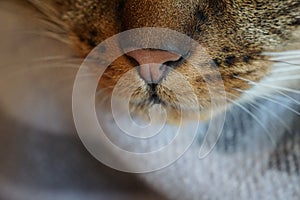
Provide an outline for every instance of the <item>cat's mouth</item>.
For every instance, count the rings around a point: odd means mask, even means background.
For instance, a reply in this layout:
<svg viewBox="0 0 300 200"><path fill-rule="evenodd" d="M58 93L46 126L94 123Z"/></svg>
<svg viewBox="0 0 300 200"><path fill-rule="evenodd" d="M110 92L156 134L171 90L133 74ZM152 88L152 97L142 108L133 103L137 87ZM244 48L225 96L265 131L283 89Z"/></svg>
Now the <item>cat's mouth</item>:
<svg viewBox="0 0 300 200"><path fill-rule="evenodd" d="M169 51L154 49L140 49L138 50L131 51L128 53L126 53L127 58L136 66L136 70L138 75L142 80L147 87L147 91L146 100L143 101L144 104L149 104L151 105L156 104L160 104L164 106L170 105L172 103L166 101L161 92L161 91L165 89L162 83L163 83L169 74L169 72L173 71L176 67L181 65L189 55L188 52L186 55L182 56L176 53Z"/></svg>
<svg viewBox="0 0 300 200"><path fill-rule="evenodd" d="M157 88L157 84L152 83L154 84L149 84L149 97L148 101L154 104L165 104L165 103L162 99L158 94L156 88Z"/></svg>
<svg viewBox="0 0 300 200"><path fill-rule="evenodd" d="M101 88L108 91L114 91L118 98L129 102L130 111L133 113L137 112L143 114L148 113L148 111L153 105L158 104L173 118L171 121L176 121L182 113L190 118L198 119L200 115L202 120L204 115L210 117L210 112L214 106L219 108L212 111L217 113L227 106L225 97L229 96L232 101L238 99L241 95L241 90L247 90L250 86L245 80L236 78L240 76L247 80L256 81L264 77L268 70L269 62L257 62L250 60L243 60L243 56L236 56L226 57L220 61L216 59L211 55L206 53L205 49L201 47L185 51L182 56L173 51L169 51L157 49L140 49L129 51L123 51L124 54L114 61L106 70L99 83Z"/></svg>

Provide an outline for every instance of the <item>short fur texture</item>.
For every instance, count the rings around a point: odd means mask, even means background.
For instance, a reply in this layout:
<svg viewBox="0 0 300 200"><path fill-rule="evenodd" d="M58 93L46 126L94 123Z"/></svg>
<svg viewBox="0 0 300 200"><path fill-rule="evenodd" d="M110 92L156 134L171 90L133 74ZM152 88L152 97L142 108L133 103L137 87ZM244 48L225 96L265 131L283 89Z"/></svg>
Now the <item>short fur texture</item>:
<svg viewBox="0 0 300 200"><path fill-rule="evenodd" d="M210 57L203 60L201 52L193 51L186 61L177 66L174 70L182 74L192 86L198 99L200 108L191 106L193 103L186 98L184 87L179 85L177 91L174 93L167 89L171 85L175 85L176 78L170 74L155 89L158 99L169 114L170 122L180 118L180 108L185 112L191 112L187 108L191 107L195 110L199 109L202 116L206 116L211 107L210 95L203 76L207 78L214 77L215 73L206 69L217 67L222 77L226 91L233 100L242 94L236 89L243 90L249 89L251 86L239 78L257 82L267 75L272 62L268 61L268 57L260 54L265 51L276 51L290 47L300 34L294 34L299 24L299 16L300 8L298 0L279 1L273 0L271 2L242 0L236 1L223 0L211 1L177 1L169 0L165 1L111 0L98 1L94 0L83 1L79 0L71 1L65 1L53 0L52 3L55 13L45 13L51 16L55 23L62 27L77 50L79 55L84 57L97 45L109 37L126 30L145 27L162 27L178 31L191 37L204 47ZM132 96L131 103L133 112L145 113L154 103L151 97L152 90L137 74L132 77L123 90L124 94L128 93L127 88L138 86L136 94ZM128 57L122 56L110 65L100 82L100 86L110 92L122 75L136 66ZM37 1L30 1L38 7L43 8L50 5ZM179 104L177 98L183 98L187 99ZM157 41L163 43L163 37ZM201 118L198 114L194 117ZM139 41L140 45L145 41Z"/></svg>
<svg viewBox="0 0 300 200"><path fill-rule="evenodd" d="M30 0L26 1L12 0L14 4L33 11L21 13L25 18L13 29L19 37L14 38L10 33L5 34L3 42L10 48L0 46L2 60L9 56L8 62L3 63L10 72L25 72L7 78L5 73L1 73L1 80L6 83L1 88L0 100L2 109L11 116L13 123L3 123L12 126L26 122L30 130L14 131L1 135L1 149L0 179L0 198L16 200L40 198L86 199L116 198L116 196L105 196L107 191L98 190L102 185L102 174L114 174L94 167L95 163L87 159L87 154L78 152L76 148L83 148L80 144L73 145L75 135L61 135L65 132L75 133L70 112L73 79L81 62L93 48L106 39L118 33L135 28L150 27L163 27L175 30L190 36L205 48L210 57L203 60L201 52L193 51L186 61L175 67L174 71L181 73L192 85L200 105L200 112L191 116L193 122L201 118L196 140L184 155L170 166L155 172L138 175L153 188L170 199L186 200L251 199L285 199L298 200L300 196L300 160L299 129L300 100L299 96L300 82L300 0L215 0L48 0ZM99 113L106 120L103 124L108 128L111 139L125 149L133 151L152 151L156 144L168 144L180 117L180 108L188 113L198 109L187 97L184 88L171 72L157 87L155 92L160 101L156 101L151 97L152 89L135 73L123 86L120 98L132 87L138 88L131 99L131 111L143 116L150 107L159 103L168 111L169 123L163 131L165 139L157 141L143 141L136 143L120 134L109 113ZM205 132L210 123L208 114L211 107L211 100L202 75L208 80L215 75L209 68L217 69L221 74L230 106L226 111L226 119L222 134L213 150L205 159L198 159L200 143L205 139ZM128 71L136 68L136 63L124 55L112 63L99 82L99 102L109 97L117 81ZM47 44L53 43L54 51L36 36L31 37L21 32L20 23L32 28L34 33L55 39ZM171 155L165 155L153 160L145 160L146 164L151 165L168 159ZM30 26L32 20L42 20L37 26ZM140 165L130 160L125 160L126 165ZM113 160L124 160L121 155L114 155ZM38 48L21 48L35 44ZM176 92L168 90L171 86L176 86ZM163 42L166 36L162 36L157 42ZM136 199L144 199L144 194L140 194ZM180 140L175 149L182 148ZM192 129L184 133L188 137ZM32 131L31 127L37 127L37 131ZM121 195L125 199L135 199ZM179 102L176 93L183 101ZM32 195L39 191L40 196ZM12 45L6 39L13 40ZM41 130L47 130L43 136ZM12 159L8 159L7 155L12 155ZM17 65L15 70L11 63ZM22 38L20 46L18 38ZM219 117L216 112L215 120ZM137 41L141 44L146 41Z"/></svg>

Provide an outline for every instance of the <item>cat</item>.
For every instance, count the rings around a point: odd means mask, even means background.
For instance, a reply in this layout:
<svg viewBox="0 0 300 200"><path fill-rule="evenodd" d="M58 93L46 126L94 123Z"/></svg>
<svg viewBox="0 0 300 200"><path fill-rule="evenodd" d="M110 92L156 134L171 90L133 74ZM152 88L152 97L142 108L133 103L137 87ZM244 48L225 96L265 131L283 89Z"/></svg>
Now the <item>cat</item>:
<svg viewBox="0 0 300 200"><path fill-rule="evenodd" d="M190 127L185 129L187 136L175 145L175 150L181 150L195 125L201 124L196 133L196 142L173 164L155 172L137 175L143 180L170 199L284 199L296 199L300 198L299 156L299 84L300 30L299 26L300 4L298 0L277 1L273 0L268 2L241 0L235 1L223 0L211 1L207 0L177 1L170 0L162 1L112 0L62 1L58 0L44 1L30 0L27 3L16 1L18 5L24 4L28 7L32 6L34 16L28 19L41 19L37 27L33 27L36 33L53 38L62 43L47 45L47 51L29 49L29 53L42 58L36 66L53 64L58 69L51 76L46 67L23 72L19 77L19 82L10 82L2 97L5 111L19 120L54 133L73 131L73 126L69 119L71 114L71 89L78 69L83 60L88 59L95 48L105 54L109 49L97 49L98 45L121 32L146 28L155 28L161 31L158 38L153 29L148 32L135 32L126 36L124 49L133 47L134 51L128 50L110 64L99 80L97 101L110 100L115 88L119 86L116 98L122 100L130 94L128 101L131 114L144 121L148 121L148 110L157 106L166 113L163 141L145 141L137 144L126 137L118 136L118 131L111 123L113 116L100 105L98 114L105 120L103 125L113 141L126 150L135 151L153 151L158 145L166 145L174 133L176 127L182 126L182 115ZM202 160L197 158L201 144L205 144L205 132L210 129L210 121L224 120L224 126L220 135L212 135L214 149ZM152 167L162 160L172 157L174 152L170 152L154 159L146 160L138 164L121 157L125 155L112 155L117 160L121 160L123 165L128 165L127 170L148 166ZM200 45L200 49L194 49L180 40L174 40L174 32L158 28L166 28L185 35ZM215 85L223 85L223 91L217 90L213 96L218 101L226 97L225 104L214 109L211 91ZM140 48L150 43L163 48ZM19 89L26 92L26 98L16 104L22 94ZM71 78L62 86L56 86L67 77ZM155 109L154 118L158 118L163 114ZM159 65L142 66L150 62L159 63ZM192 89L192 93L185 88L187 83ZM19 61L28 63L27 56ZM214 83L209 87L205 84L210 81ZM146 37L149 32L153 34L152 38ZM214 127L212 132L218 132L218 127ZM129 73L129 78L121 79ZM169 67L163 68L163 63ZM133 93L129 88L135 88ZM13 37L8 34L6 38Z"/></svg>

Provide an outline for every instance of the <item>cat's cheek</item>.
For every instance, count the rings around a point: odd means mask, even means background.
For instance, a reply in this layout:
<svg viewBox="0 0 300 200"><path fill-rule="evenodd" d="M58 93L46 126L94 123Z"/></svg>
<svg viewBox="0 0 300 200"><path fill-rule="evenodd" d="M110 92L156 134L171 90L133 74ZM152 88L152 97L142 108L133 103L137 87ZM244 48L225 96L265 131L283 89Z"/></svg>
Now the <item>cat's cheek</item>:
<svg viewBox="0 0 300 200"><path fill-rule="evenodd" d="M253 83L251 88L245 92L239 100L241 102L245 102L252 101L254 98L261 97L265 98L274 96L278 94L289 93L294 94L292 93L299 94L300 84L299 75L300 71L299 67L300 61L300 50L294 50L287 51L269 52L263 52L270 56L270 60L274 62L270 67L268 74L259 81Z"/></svg>

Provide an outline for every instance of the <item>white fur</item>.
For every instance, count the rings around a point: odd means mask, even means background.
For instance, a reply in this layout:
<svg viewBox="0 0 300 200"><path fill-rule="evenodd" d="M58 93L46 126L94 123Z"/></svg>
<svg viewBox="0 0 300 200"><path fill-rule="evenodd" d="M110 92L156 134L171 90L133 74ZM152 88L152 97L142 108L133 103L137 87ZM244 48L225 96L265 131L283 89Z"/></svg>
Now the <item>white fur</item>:
<svg viewBox="0 0 300 200"><path fill-rule="evenodd" d="M241 109L234 112L234 121L226 121L225 132L234 134L237 130L241 130L240 124L244 123L246 127L245 137L241 139L241 149L245 150L229 154L215 150L202 160L198 160L199 144L196 140L192 147L176 162L171 166L156 172L140 175L144 179L152 186L173 199L213 199L283 199L298 200L300 195L299 185L300 181L298 177L291 176L277 171L267 170L268 158L270 152L275 148L264 128L260 127L253 117L245 115L245 111ZM16 18L14 14L1 10L0 18L10 20L1 26L8 32L1 31L1 38L6 38L1 41L0 54L1 65L6 67L1 67L1 91L0 96L1 108L9 115L17 120L48 131L54 133L68 132L73 125L71 120L71 97L72 81L64 81L66 75L73 77L77 69L65 69L65 74L60 70L58 75L57 70L35 70L33 75L30 70L15 74L14 73L31 67L28 61L39 57L64 55L68 56L73 54L72 50L57 42L47 38L27 35L16 31L15 26L19 30L37 27L31 25L31 18L21 17ZM265 100L263 104L266 110L270 110L275 116L273 116L266 112L253 112L261 122L265 125L276 142L285 131L283 123L289 127L294 117L291 111L279 105L281 104L291 107L299 101L280 95L280 92L290 92L299 98L300 50L268 53L272 56L272 60L281 61L273 66L273 72L259 83L252 83L255 87L243 96L241 102L254 101L255 97L270 94L276 103ZM107 128L113 131L112 136L117 143L130 150L142 150L146 152L152 149L148 142L142 142L137 146L132 145L132 141L119 135L117 130L111 120L109 113L105 118ZM28 194L29 190L12 186L6 185L2 187L6 196L14 190L16 198ZM165 135L158 143L165 144L173 134L174 127L166 126L164 131ZM169 158L168 153L164 157L160 157L155 160L145 160L146 164L150 166ZM132 163L132 160L124 160L120 154L113 159L119 159L130 167L140 163ZM199 128L199 135L205 131L207 124L203 123ZM285 116L280 124L276 116ZM59 197L72 196L68 194L64 194ZM5 8L5 3L1 2L1 7ZM180 143L176 143L177 147L180 150Z"/></svg>

